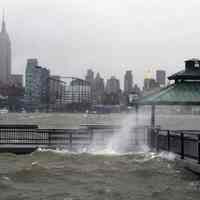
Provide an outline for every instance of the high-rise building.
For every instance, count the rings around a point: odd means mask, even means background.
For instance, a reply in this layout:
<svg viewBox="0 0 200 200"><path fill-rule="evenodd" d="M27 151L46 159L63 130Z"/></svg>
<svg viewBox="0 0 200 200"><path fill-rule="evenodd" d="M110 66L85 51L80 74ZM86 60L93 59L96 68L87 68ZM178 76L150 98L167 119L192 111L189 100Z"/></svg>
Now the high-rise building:
<svg viewBox="0 0 200 200"><path fill-rule="evenodd" d="M102 78L101 77L99 73L97 73L94 81L94 87L95 91L101 95L104 91L104 79Z"/></svg>
<svg viewBox="0 0 200 200"><path fill-rule="evenodd" d="M83 80L79 79L73 79L70 84L65 87L64 98L64 102L62 103L67 104L75 103L82 104L86 104L90 103L91 99L91 88L89 83Z"/></svg>
<svg viewBox="0 0 200 200"><path fill-rule="evenodd" d="M56 101L61 101L62 99L61 100L62 96L61 91L62 85L62 81L60 80L60 76L52 75L54 76L50 76L49 83L49 103L51 104L55 104L58 102Z"/></svg>
<svg viewBox="0 0 200 200"><path fill-rule="evenodd" d="M48 102L49 92L49 79L50 73L48 69L38 66L38 62L37 59L28 59L26 68L26 72L25 91L25 96L28 103L32 104L33 108L38 108L40 105L49 103Z"/></svg>
<svg viewBox="0 0 200 200"><path fill-rule="evenodd" d="M94 73L92 69L88 69L87 72L85 79L89 84L90 86L90 93L92 102L96 103L95 102L95 96L94 81Z"/></svg>
<svg viewBox="0 0 200 200"><path fill-rule="evenodd" d="M93 97L95 105L96 104L102 104L103 100L104 89L105 89L104 83L104 79L102 78L101 77L99 73L98 72L94 80L94 93Z"/></svg>
<svg viewBox="0 0 200 200"><path fill-rule="evenodd" d="M116 93L116 94L120 92L120 83L118 79L116 79L113 75L111 78L107 80L106 87L106 92L107 94Z"/></svg>
<svg viewBox="0 0 200 200"><path fill-rule="evenodd" d="M124 78L124 92L127 93L131 93L133 88L133 79L132 72L133 71L130 70L126 71Z"/></svg>
<svg viewBox="0 0 200 200"><path fill-rule="evenodd" d="M11 74L10 77L9 84L13 86L13 85L19 87L23 87L23 75L21 74Z"/></svg>
<svg viewBox="0 0 200 200"><path fill-rule="evenodd" d="M159 85L160 86L165 86L166 82L166 72L163 70L157 70L156 73L156 81Z"/></svg>
<svg viewBox="0 0 200 200"><path fill-rule="evenodd" d="M38 62L37 59L28 59L27 62L25 76L25 94L26 98L29 102L34 100L37 97L35 96L39 96L39 91L37 89L37 84L35 79L37 78L36 75L36 66L38 66Z"/></svg>
<svg viewBox="0 0 200 200"><path fill-rule="evenodd" d="M11 74L11 44L9 36L7 32L6 27L4 16L3 15L2 22L2 23L0 35L0 82L4 84L8 84L9 83L9 79Z"/></svg>
<svg viewBox="0 0 200 200"><path fill-rule="evenodd" d="M85 79L87 81L91 84L93 83L94 79L94 72L90 69L88 69L87 72Z"/></svg>
<svg viewBox="0 0 200 200"><path fill-rule="evenodd" d="M144 85L143 90L146 91L154 89L158 87L159 87L159 86L155 79L151 78L145 78L144 81Z"/></svg>

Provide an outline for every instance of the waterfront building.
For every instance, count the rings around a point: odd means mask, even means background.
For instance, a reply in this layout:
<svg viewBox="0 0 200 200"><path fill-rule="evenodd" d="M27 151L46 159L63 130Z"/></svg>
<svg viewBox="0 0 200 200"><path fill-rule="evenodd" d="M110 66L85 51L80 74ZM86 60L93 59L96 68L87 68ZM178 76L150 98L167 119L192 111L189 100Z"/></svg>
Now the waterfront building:
<svg viewBox="0 0 200 200"><path fill-rule="evenodd" d="M50 76L49 81L49 103L51 104L55 104L56 102L60 97L60 87L61 83L60 76L52 75L54 76Z"/></svg>
<svg viewBox="0 0 200 200"><path fill-rule="evenodd" d="M103 97L105 88L104 84L104 80L105 79L101 78L100 73L97 73L95 78L94 80L94 84L93 88L94 88L93 96L93 100L94 104L102 104L103 102Z"/></svg>
<svg viewBox="0 0 200 200"><path fill-rule="evenodd" d="M162 87L166 85L166 74L165 70L157 70L156 73L156 82L160 85L158 86Z"/></svg>
<svg viewBox="0 0 200 200"><path fill-rule="evenodd" d="M111 78L107 80L106 87L106 93L108 94L115 93L116 94L120 92L120 83L118 79L117 79L113 76L111 76Z"/></svg>
<svg viewBox="0 0 200 200"><path fill-rule="evenodd" d="M0 35L0 82L4 84L9 84L9 80L11 73L11 42L8 33L6 29L6 25L5 20L3 15L1 30Z"/></svg>
<svg viewBox="0 0 200 200"><path fill-rule="evenodd" d="M133 88L133 91L132 92L137 94L140 95L141 93L140 87L136 84L135 84Z"/></svg>
<svg viewBox="0 0 200 200"><path fill-rule="evenodd" d="M107 80L106 86L105 93L103 100L103 104L108 105L116 105L120 104L121 96L120 83L118 79L117 79L113 76L111 76L111 78Z"/></svg>
<svg viewBox="0 0 200 200"><path fill-rule="evenodd" d="M92 69L88 69L87 72L85 79L90 85L91 89L90 93L91 91L91 100L94 105L96 101L95 92L95 84L94 73Z"/></svg>
<svg viewBox="0 0 200 200"><path fill-rule="evenodd" d="M144 85L143 90L145 91L149 91L159 87L159 86L155 79L151 78L145 78L144 81Z"/></svg>
<svg viewBox="0 0 200 200"><path fill-rule="evenodd" d="M6 100L0 107L2 106L7 108L8 110L13 111L21 111L23 104L24 92L24 88L22 86L16 85L0 84L0 100L2 96L2 99Z"/></svg>
<svg viewBox="0 0 200 200"><path fill-rule="evenodd" d="M94 72L90 69L88 69L87 72L85 79L87 81L91 84L93 83L94 79Z"/></svg>
<svg viewBox="0 0 200 200"><path fill-rule="evenodd" d="M25 91L25 97L28 104L30 104L30 107L32 107L32 109L38 109L43 107L41 106L44 106L48 104L49 90L49 78L50 74L49 70L40 66L38 66L38 62L37 59L28 59L27 61L26 72Z"/></svg>
<svg viewBox="0 0 200 200"><path fill-rule="evenodd" d="M23 87L23 75L21 74L11 74L10 76L9 85L14 85L18 87Z"/></svg>
<svg viewBox="0 0 200 200"><path fill-rule="evenodd" d="M91 103L91 87L89 83L84 80L80 79L73 79L70 84L65 86L64 96L63 101L64 104L87 104Z"/></svg>
<svg viewBox="0 0 200 200"><path fill-rule="evenodd" d="M32 103L33 105L33 102L39 99L39 90L37 90L37 84L35 79L36 77L36 66L38 66L38 63L37 59L28 59L27 62L25 76L25 95L27 103Z"/></svg>
<svg viewBox="0 0 200 200"><path fill-rule="evenodd" d="M126 71L124 78L124 92L127 94L131 93L133 88L133 79L132 72L133 71L130 70Z"/></svg>

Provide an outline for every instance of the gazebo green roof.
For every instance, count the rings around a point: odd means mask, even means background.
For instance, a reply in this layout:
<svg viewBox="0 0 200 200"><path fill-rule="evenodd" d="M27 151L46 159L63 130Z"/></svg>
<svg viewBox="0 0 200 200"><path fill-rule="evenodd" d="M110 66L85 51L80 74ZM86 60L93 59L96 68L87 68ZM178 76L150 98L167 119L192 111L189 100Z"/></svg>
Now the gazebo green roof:
<svg viewBox="0 0 200 200"><path fill-rule="evenodd" d="M176 83L170 85L167 87L160 90L160 91L150 95L146 96L143 97L136 102L136 104L149 105L200 105L200 60L196 59L185 60L185 70L184 70L173 75L169 77L169 80L174 80L175 82Z"/></svg>
<svg viewBox="0 0 200 200"><path fill-rule="evenodd" d="M200 82L182 82L174 84L168 86L168 87L162 89L158 92L151 95L149 95L140 99L137 103L137 104L148 105L200 105Z"/></svg>
<svg viewBox="0 0 200 200"><path fill-rule="evenodd" d="M174 74L168 77L169 80L176 80L174 81L179 80L200 80L200 60L198 59L190 59L185 61L185 69Z"/></svg>

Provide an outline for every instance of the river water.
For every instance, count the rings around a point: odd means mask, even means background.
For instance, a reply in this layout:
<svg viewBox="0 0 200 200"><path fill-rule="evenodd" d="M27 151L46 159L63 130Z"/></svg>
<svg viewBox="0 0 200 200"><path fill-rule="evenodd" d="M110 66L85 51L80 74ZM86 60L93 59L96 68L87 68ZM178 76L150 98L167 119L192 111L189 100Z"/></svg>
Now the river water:
<svg viewBox="0 0 200 200"><path fill-rule="evenodd" d="M81 153L77 154L65 151L53 150L39 150L29 155L0 154L0 199L5 200L86 200L133 200L196 200L200 198L200 181L199 177L184 169L174 159L174 155L170 154L168 155L164 153L157 154L150 152L136 152L120 154L113 152L105 152ZM81 123L95 123L99 122L119 124L122 119L126 119L126 114L104 115L96 115L86 116L83 114L43 114L36 113L32 114L9 114L1 118L1 123L27 123L38 124L42 127L46 128L50 128L54 127L59 128L76 127ZM188 121L192 116L181 116L180 120ZM158 120L164 125L169 125L169 120L165 123L161 116ZM144 124L149 122L145 117L140 116ZM192 119L198 121L199 117L197 116ZM130 123L130 115L127 124ZM174 119L171 124L175 124ZM163 118L170 119L165 116ZM133 122L135 116L133 115Z"/></svg>

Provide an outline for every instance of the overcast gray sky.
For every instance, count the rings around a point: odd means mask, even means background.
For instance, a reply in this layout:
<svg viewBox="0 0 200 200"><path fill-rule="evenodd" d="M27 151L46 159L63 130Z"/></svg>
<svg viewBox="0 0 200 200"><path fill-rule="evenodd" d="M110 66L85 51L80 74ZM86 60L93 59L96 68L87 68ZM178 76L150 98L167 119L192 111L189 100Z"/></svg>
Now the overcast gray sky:
<svg viewBox="0 0 200 200"><path fill-rule="evenodd" d="M5 8L7 28L12 42L12 56L13 60L12 71L15 73L24 73L27 58L35 57L39 59L40 64L49 68L52 73L62 75L75 75L80 77L84 77L86 69L91 68L95 71L99 71L102 76L106 78L114 75L122 80L125 70L133 70L134 77L134 81L142 85L145 72L148 68L159 69L166 69L168 75L182 69L184 60L193 57L200 57L200 28L199 24L200 14L200 0L166 0L73 0L0 0L0 8Z"/></svg>

